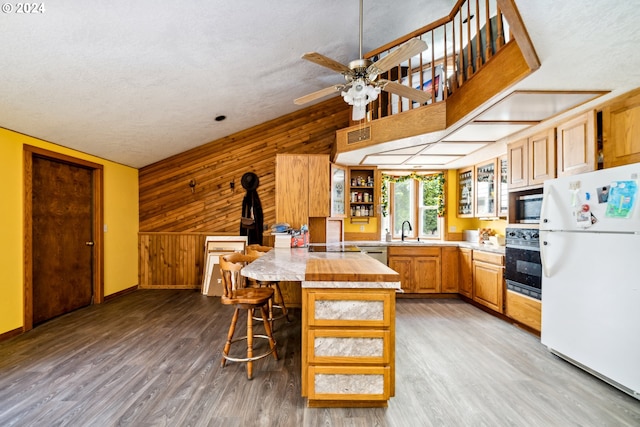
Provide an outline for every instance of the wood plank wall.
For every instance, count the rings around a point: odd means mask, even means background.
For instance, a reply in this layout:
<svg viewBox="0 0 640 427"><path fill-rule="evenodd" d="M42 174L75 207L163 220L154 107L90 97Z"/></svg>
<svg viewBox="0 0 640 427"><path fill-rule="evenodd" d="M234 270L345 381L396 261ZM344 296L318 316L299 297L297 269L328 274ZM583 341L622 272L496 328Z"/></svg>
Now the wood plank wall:
<svg viewBox="0 0 640 427"><path fill-rule="evenodd" d="M277 153L311 154L329 154L334 146L336 130L349 126L350 110L342 98L338 97L206 144L145 167L139 171L139 286L143 288L197 288L201 287L204 264L204 236L218 234L239 234L242 201L246 192L239 181L245 172L255 172L260 178L258 193L263 208L264 224L269 227L275 222L275 158ZM196 183L193 192L189 184L192 180ZM235 182L235 190L230 189L230 182Z"/></svg>
<svg viewBox="0 0 640 427"><path fill-rule="evenodd" d="M254 172L259 176L260 182L258 193L262 204L265 224L272 225L275 220L275 157L277 153L314 154L330 154L335 140L335 132L349 125L349 106L338 97L206 144L145 167L139 170L139 205L140 219L139 230L143 232L238 232L243 198L246 193L239 182L244 172ZM196 184L193 192L189 185L192 179ZM230 189L230 182L235 182L235 190Z"/></svg>

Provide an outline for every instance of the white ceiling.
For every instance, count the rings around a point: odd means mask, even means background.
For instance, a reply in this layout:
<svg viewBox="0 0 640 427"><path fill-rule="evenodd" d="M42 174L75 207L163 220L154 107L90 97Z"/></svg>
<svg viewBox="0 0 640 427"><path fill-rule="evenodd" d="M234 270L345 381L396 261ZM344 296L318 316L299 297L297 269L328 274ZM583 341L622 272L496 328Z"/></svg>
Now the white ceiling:
<svg viewBox="0 0 640 427"><path fill-rule="evenodd" d="M340 75L299 58L303 52L316 51L346 64L358 56L358 0L308 0L250 1L194 0L186 2L69 0L42 3L46 11L34 14L0 13L0 126L133 167L140 167L297 110L292 100L340 81ZM512 89L522 90L612 90L611 94L585 105L590 105L640 86L640 55L636 46L640 39L640 9L637 4L615 0L584 1L580 0L515 0L542 64L541 68ZM448 14L456 0L364 0L364 49L365 53ZM426 136L389 145L385 150L406 149L437 136ZM431 157L451 154L431 152L436 146L424 146L413 152L412 165L422 156ZM451 128L451 141L469 140L462 137ZM215 122L217 115L227 115L226 121Z"/></svg>

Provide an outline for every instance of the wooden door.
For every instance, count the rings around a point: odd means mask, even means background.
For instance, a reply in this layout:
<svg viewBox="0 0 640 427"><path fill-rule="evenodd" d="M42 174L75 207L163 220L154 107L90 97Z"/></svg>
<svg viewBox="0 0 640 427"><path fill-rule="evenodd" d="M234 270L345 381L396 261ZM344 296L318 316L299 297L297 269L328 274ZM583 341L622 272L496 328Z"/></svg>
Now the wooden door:
<svg viewBox="0 0 640 427"><path fill-rule="evenodd" d="M439 254L432 256L419 256L414 259L414 270L413 287L412 292L421 293L440 293L441 287L441 258Z"/></svg>
<svg viewBox="0 0 640 427"><path fill-rule="evenodd" d="M308 200L308 217L327 217L331 216L330 207L331 203L330 172L330 163L328 155L308 155L308 187L306 191L306 196Z"/></svg>
<svg viewBox="0 0 640 427"><path fill-rule="evenodd" d="M507 148L508 164L508 185L510 189L524 187L528 185L528 169L529 165L528 158L528 142L526 138L509 144Z"/></svg>
<svg viewBox="0 0 640 427"><path fill-rule="evenodd" d="M635 91L630 96L619 97L620 101L613 103L604 108L602 114L604 161L604 167L607 168L640 162L640 94Z"/></svg>
<svg viewBox="0 0 640 427"><path fill-rule="evenodd" d="M473 282L472 273L472 250L467 248L459 248L459 268L460 266L459 275L459 293L469 298L473 298L473 290L472 286Z"/></svg>
<svg viewBox="0 0 640 427"><path fill-rule="evenodd" d="M93 194L92 171L86 168L34 155L32 167L32 224L33 324L38 324L57 316L91 304L93 289L93 273L92 269L93 249Z"/></svg>
<svg viewBox="0 0 640 427"><path fill-rule="evenodd" d="M441 247L441 265L442 269L441 278L441 293L458 293L459 261L458 248L454 246L449 247Z"/></svg>
<svg viewBox="0 0 640 427"><path fill-rule="evenodd" d="M503 283L502 267L474 260L473 265L474 295L473 299L477 302L486 306L500 313L503 312Z"/></svg>
<svg viewBox="0 0 640 427"><path fill-rule="evenodd" d="M309 175L308 171L309 165L308 156L304 155L277 154L276 160L276 223L287 223L292 227L298 229L304 224L308 224L309 212ZM327 168L327 181L329 172Z"/></svg>
<svg viewBox="0 0 640 427"><path fill-rule="evenodd" d="M389 256L388 261L389 267L400 275L401 287L403 291L408 292L413 292L413 257L407 256Z"/></svg>

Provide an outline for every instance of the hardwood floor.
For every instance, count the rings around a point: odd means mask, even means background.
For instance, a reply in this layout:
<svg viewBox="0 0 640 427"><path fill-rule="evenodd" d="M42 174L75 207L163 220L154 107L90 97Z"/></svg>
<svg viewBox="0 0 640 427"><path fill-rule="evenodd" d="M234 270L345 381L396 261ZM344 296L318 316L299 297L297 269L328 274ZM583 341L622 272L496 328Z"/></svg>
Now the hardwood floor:
<svg viewBox="0 0 640 427"><path fill-rule="evenodd" d="M461 301L401 299L397 301L396 395L385 409L338 409L308 408L300 393L300 312L295 310L292 324L278 323L275 332L280 360L265 358L254 363L254 380L246 380L244 364L230 362L222 369L219 360L233 308L222 306L217 297L205 297L194 291L140 290L99 306L92 306L52 320L27 333L0 343L0 426L101 426L122 425L145 426L584 426L640 426L640 402L549 353L534 336Z"/></svg>

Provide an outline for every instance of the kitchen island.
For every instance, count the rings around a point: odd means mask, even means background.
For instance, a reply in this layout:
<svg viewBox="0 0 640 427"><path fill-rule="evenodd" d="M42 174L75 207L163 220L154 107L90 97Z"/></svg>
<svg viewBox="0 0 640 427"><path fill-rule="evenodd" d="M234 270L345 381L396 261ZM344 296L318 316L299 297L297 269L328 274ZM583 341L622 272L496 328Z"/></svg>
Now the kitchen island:
<svg viewBox="0 0 640 427"><path fill-rule="evenodd" d="M309 252L305 249L277 249L270 251L243 269L244 276L263 281L299 281L302 288L302 395L308 397L308 406L332 406L363 407L386 406L388 399L395 394L395 292L400 289L400 277L396 272L365 254L357 252Z"/></svg>

